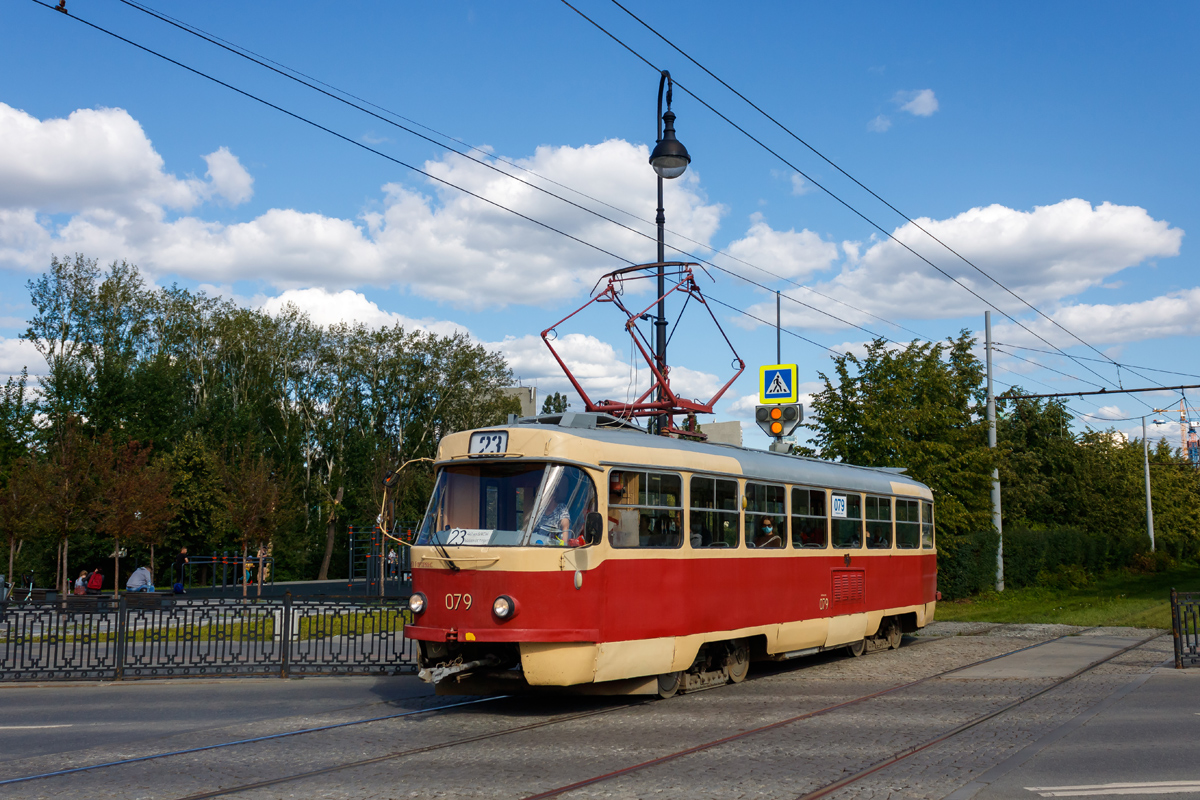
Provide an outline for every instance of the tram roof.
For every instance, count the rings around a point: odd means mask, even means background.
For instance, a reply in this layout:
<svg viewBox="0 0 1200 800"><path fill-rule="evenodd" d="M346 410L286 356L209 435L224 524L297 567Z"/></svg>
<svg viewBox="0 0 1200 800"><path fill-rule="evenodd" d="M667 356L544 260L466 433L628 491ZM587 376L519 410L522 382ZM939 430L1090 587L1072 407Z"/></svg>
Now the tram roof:
<svg viewBox="0 0 1200 800"><path fill-rule="evenodd" d="M609 415L587 412L567 412L563 414L537 416L510 421L509 425L542 426L594 441L648 448L705 453L738 460L744 476L766 480L842 488L871 493L896 494L895 483L929 490L926 485L903 474L903 469L868 467L755 449L732 444L704 442L652 435L640 427Z"/></svg>

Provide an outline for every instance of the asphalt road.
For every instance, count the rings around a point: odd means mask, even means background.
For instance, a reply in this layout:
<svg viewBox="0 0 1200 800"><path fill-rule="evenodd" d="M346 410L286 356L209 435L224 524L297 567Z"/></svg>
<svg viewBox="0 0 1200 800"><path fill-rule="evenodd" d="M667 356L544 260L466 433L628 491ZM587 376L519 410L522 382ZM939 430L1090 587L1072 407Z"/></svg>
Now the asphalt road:
<svg viewBox="0 0 1200 800"><path fill-rule="evenodd" d="M432 689L412 675L386 678L340 677L317 677L289 680L265 678L181 679L104 683L0 685L0 763L28 757L70 752L100 745L118 745L251 723L288 718L291 723L300 723L304 717L355 709L358 716L380 716L402 710L420 708L433 699Z"/></svg>

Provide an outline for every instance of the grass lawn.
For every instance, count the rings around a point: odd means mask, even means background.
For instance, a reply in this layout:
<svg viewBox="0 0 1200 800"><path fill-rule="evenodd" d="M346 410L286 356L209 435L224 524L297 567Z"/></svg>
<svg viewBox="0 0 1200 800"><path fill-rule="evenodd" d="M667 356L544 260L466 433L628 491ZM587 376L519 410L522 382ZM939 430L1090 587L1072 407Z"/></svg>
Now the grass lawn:
<svg viewBox="0 0 1200 800"><path fill-rule="evenodd" d="M1200 592L1200 567L1182 567L1165 572L1148 574L1119 574L1100 579L1083 588L1063 589L1033 587L990 593L959 601L944 601L938 604L934 619L942 621L983 621L1001 623L1053 623L1086 626L1126 626L1170 629L1170 590Z"/></svg>

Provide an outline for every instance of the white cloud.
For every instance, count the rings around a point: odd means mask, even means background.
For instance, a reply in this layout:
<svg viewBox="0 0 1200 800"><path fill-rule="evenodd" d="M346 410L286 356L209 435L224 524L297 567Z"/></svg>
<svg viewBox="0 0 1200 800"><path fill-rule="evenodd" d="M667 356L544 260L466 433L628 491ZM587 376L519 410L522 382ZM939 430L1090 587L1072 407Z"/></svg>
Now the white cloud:
<svg viewBox="0 0 1200 800"><path fill-rule="evenodd" d="M34 347L32 343L21 339L0 337L0 384L10 376L18 376L22 368L27 368L30 379L27 386L31 388L35 387L37 382L34 376L44 375L46 371L46 365L44 360Z"/></svg>
<svg viewBox="0 0 1200 800"><path fill-rule="evenodd" d="M885 132L891 127L892 123L890 119L886 115L880 114L868 122L868 130L880 133Z"/></svg>
<svg viewBox="0 0 1200 800"><path fill-rule="evenodd" d="M939 104L935 94L930 88L912 91L900 91L894 96L893 101L900 106L900 109L915 116L928 117L935 113L939 108Z"/></svg>
<svg viewBox="0 0 1200 800"><path fill-rule="evenodd" d="M422 330L446 336L461 332L471 334L465 327L456 323L428 318L416 319L393 312L385 311L361 293L350 290L332 292L320 287L288 290L275 297L258 299L257 305L268 314L277 315L290 304L307 314L314 323L325 327L343 322L353 325L360 323L372 328L388 327L399 324L407 330Z"/></svg>
<svg viewBox="0 0 1200 800"><path fill-rule="evenodd" d="M793 173L790 178L792 186L792 196L800 196L806 194L812 191L812 186L798 173Z"/></svg>
<svg viewBox="0 0 1200 800"><path fill-rule="evenodd" d="M947 220L917 219L917 223L1034 305L1054 302L1101 284L1109 275L1151 259L1178 255L1184 231L1152 218L1143 208L1103 203L1094 207L1083 199L1070 199L1024 212L997 205L971 209ZM951 318L981 311L981 303L892 240L875 242L832 281L819 289L886 317ZM989 280L933 242L911 223L895 230L894 236L976 291L1004 304L1004 293ZM1013 311L1024 308L1012 300Z"/></svg>
<svg viewBox="0 0 1200 800"><path fill-rule="evenodd" d="M225 147L220 147L218 150L204 157L208 167L207 175L211 183L210 196L219 196L233 206L249 201L253 194L253 178L236 157Z"/></svg>
<svg viewBox="0 0 1200 800"><path fill-rule="evenodd" d="M600 273L621 266L621 262L440 183L428 181L428 195L399 184L385 184L380 208L350 220L292 209L271 209L255 219L229 224L167 213L171 209L186 211L206 199L219 198L234 205L251 197L253 178L224 147L206 156L209 180L179 179L164 172L163 163L139 124L122 109L79 110L65 120L40 121L22 112L0 105L0 264L36 270L54 253L83 252L102 261L124 257L152 276L170 274L216 283L260 279L282 290L322 284L337 290L359 285L404 286L421 296L470 308L496 308L511 304L547 304L589 288ZM423 165L429 173L632 261L649 261L653 255L653 222L621 219L650 238L622 229L473 162L450 154ZM579 147L541 147L520 165L560 183L586 188L589 195L652 219L655 185L646 176L647 146L613 140ZM672 230L706 244L717 228L723 207L706 202L695 170L665 186ZM64 224L46 217L47 212L72 214Z"/></svg>
<svg viewBox="0 0 1200 800"><path fill-rule="evenodd" d="M822 240L819 235L806 229L797 232L793 229L786 231L776 231L767 224L760 212L751 215L751 226L744 237L733 242L726 248L726 252L739 259L768 269L777 274L790 278L804 278L814 273L828 269L838 257L838 249L836 244ZM734 269L741 265L730 264Z"/></svg>
<svg viewBox="0 0 1200 800"><path fill-rule="evenodd" d="M221 148L206 157L211 183L192 178L182 180L164 171L164 163L138 122L122 109L79 109L64 119L40 119L0 102L0 208L54 213L101 209L128 215L153 214L163 208L190 209L209 196L218 195L235 204L250 198L250 178L227 149Z"/></svg>
<svg viewBox="0 0 1200 800"><path fill-rule="evenodd" d="M1073 304L1054 310L1050 315L1056 322L1092 345L1122 343L1174 336L1200 336L1200 287L1164 295L1143 301L1121 304ZM1078 341L1044 319L1024 320L1026 328L1063 348L1075 347ZM1015 344L1045 347L1034 336L1010 323L1003 323L995 327L996 340Z"/></svg>

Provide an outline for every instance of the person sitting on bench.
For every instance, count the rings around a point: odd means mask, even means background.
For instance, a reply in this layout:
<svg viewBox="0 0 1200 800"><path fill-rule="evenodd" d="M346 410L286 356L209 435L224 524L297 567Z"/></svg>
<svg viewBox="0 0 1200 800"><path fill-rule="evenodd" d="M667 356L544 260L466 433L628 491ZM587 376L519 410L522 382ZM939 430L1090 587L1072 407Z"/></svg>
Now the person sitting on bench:
<svg viewBox="0 0 1200 800"><path fill-rule="evenodd" d="M126 584L126 588L127 592L151 592L155 591L152 576L150 570L145 566L141 566L133 572Z"/></svg>

